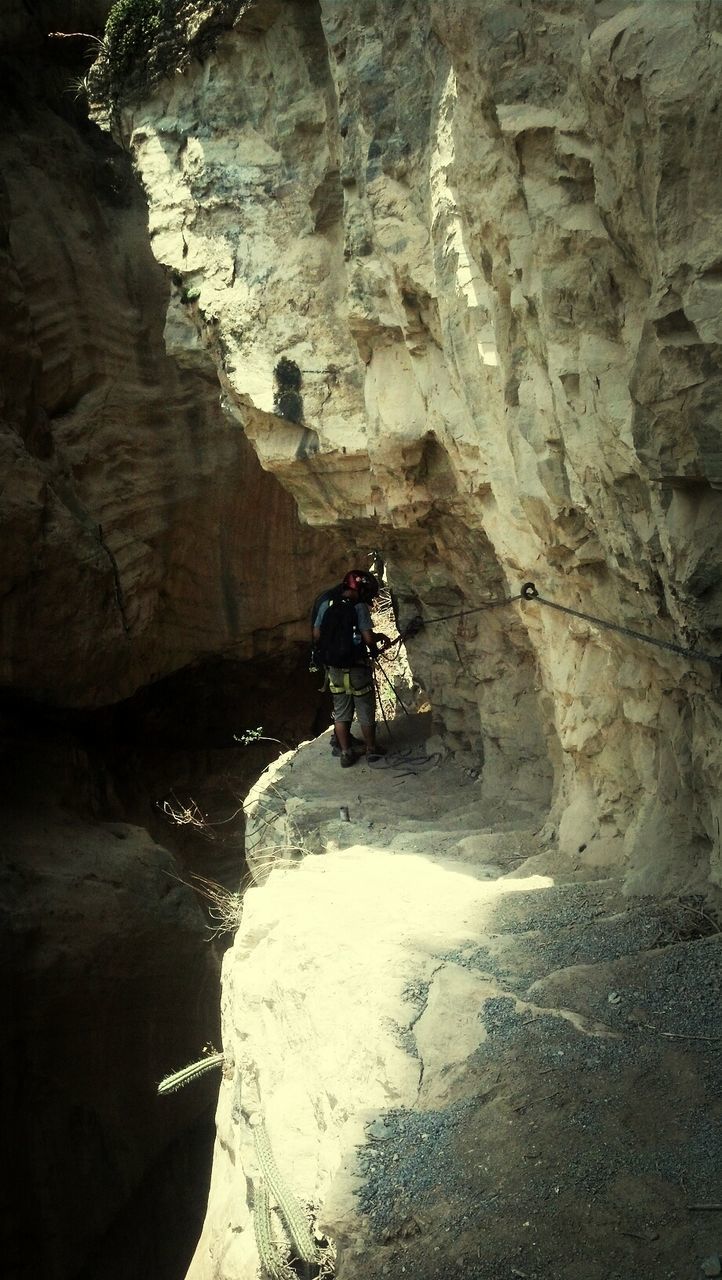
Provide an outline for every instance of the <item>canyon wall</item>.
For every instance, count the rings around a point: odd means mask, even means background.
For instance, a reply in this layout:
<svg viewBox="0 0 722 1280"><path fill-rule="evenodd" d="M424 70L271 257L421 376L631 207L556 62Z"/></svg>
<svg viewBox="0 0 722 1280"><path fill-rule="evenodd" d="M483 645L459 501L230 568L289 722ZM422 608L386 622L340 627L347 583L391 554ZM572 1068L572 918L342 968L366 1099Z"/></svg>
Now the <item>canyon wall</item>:
<svg viewBox="0 0 722 1280"><path fill-rule="evenodd" d="M318 694L306 675L309 598L351 554L334 533L301 528L292 498L260 465L246 438L222 408L212 359L186 365L165 347L169 284L149 249L146 206L127 154L88 120L82 84L92 37L50 40L51 30L101 32L109 3L16 3L0 15L0 272L5 317L0 334L0 791L3 863L0 891L4 993L2 1052L8 1070L2 1117L13 1169L2 1233L7 1275L53 1277L153 1275L175 1279L185 1267L200 1227L212 1141L213 1078L178 1098L155 1098L159 1078L200 1055L207 1040L218 1040L218 956L189 877L193 869L220 875L206 841L174 841L155 804L171 789L201 799L199 755L208 792L210 745L219 774L226 774L233 731L260 724L259 691L300 681L298 699L275 718L290 733L309 733ZM243 872L238 840L222 867L235 889ZM185 668L171 692L158 679Z"/></svg>
<svg viewBox="0 0 722 1280"><path fill-rule="evenodd" d="M0 140L2 177L0 262L6 317L0 346L0 445L4 473L13 477L0 494L0 687L62 706L97 706L115 702L155 679L221 650L241 660L282 652L292 641L306 643L308 598L343 561L337 541L301 527L292 500L272 477L264 473L242 432L230 422L220 403L218 382L210 355L185 363L168 339L168 282L148 247L147 213L127 156L87 119L74 50L90 41L46 41L47 29L63 24L63 14L46 5L45 24L5 20L4 128ZM92 19L92 5L76 19Z"/></svg>
<svg viewBox="0 0 722 1280"><path fill-rule="evenodd" d="M419 608L428 619L516 594L528 579L548 598L680 646L718 653L722 583L719 398L720 280L719 151L722 18L716 5L573 0L544 4L451 0L259 2L224 11L214 50L170 64L167 75L113 103L112 123L129 148L147 193L151 249L173 280L168 331L187 368L213 360L227 403L263 464L290 491L307 526L346 526L385 552L404 621ZM480 775L491 814L509 806L547 807L563 851L594 866L626 862L630 889L673 888L720 879L719 664L693 661L529 602L501 607L425 629L410 651L440 723Z"/></svg>
<svg viewBox="0 0 722 1280"><path fill-rule="evenodd" d="M720 429L720 79L722 15L714 3L446 0L184 0L172 41L161 31L95 111L106 133L86 119L84 58L46 33L62 26L100 33L108 3L16 3L1 18L0 260L6 318L0 337L0 674L3 754L5 977L17 983L3 1049L16 1074L5 1125L23 1154L10 1259L17 1273L84 1276L146 1267L169 1275L179 1261L147 1252L166 1230L140 1211L183 1193L187 1131L202 1120L212 1088L162 1115L151 1092L159 1074L191 1056L215 1030L215 966L199 912L167 852L146 837L154 780L145 776L132 821L133 761L125 764L123 796L78 740L79 713L95 755L132 756L109 709L140 692L136 742L143 735L148 687L194 664L202 694L209 660L235 658L244 715L260 691L309 711L317 694L300 681L310 598L370 547L385 555L403 624L420 612L429 624L409 644L410 659L478 803L477 824L528 820L585 870L624 869L628 891L694 891L720 879ZM714 659L702 662L516 597L527 580L549 599ZM183 684L159 716L166 745L190 714ZM56 737L22 716L39 705L53 714ZM32 1256L25 1244L38 1214L48 1228ZM214 668L219 703L229 686ZM177 777L166 759L162 791Z"/></svg>

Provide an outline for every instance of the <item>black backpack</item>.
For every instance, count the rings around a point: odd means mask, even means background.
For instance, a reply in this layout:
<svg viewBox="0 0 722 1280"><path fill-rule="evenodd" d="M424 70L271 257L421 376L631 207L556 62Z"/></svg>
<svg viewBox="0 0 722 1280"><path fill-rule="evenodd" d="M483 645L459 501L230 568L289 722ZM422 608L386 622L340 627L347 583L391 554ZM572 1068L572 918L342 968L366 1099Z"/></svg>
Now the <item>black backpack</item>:
<svg viewBox="0 0 722 1280"><path fill-rule="evenodd" d="M336 585L335 586L325 589L315 598L310 615L310 625L312 633L315 625L316 618L320 608L323 603L331 599L334 595L339 593L343 590L342 586Z"/></svg>
<svg viewBox="0 0 722 1280"><path fill-rule="evenodd" d="M322 662L325 666L343 668L348 668L363 664L364 646L353 641L357 631L356 603L336 591L331 596L320 625L320 637L317 648Z"/></svg>

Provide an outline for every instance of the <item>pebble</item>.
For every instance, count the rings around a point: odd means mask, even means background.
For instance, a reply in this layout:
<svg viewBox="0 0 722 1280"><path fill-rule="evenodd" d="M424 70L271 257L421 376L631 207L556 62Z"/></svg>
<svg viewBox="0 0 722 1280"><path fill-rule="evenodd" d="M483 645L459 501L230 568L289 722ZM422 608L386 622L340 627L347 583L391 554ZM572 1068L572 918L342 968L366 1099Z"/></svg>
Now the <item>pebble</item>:
<svg viewBox="0 0 722 1280"><path fill-rule="evenodd" d="M389 1136L387 1128L381 1117L366 1125L366 1132L370 1137L383 1139Z"/></svg>
<svg viewBox="0 0 722 1280"><path fill-rule="evenodd" d="M701 1265L701 1269L705 1276L710 1277L719 1277L722 1273L722 1262L719 1255L715 1254L704 1259Z"/></svg>

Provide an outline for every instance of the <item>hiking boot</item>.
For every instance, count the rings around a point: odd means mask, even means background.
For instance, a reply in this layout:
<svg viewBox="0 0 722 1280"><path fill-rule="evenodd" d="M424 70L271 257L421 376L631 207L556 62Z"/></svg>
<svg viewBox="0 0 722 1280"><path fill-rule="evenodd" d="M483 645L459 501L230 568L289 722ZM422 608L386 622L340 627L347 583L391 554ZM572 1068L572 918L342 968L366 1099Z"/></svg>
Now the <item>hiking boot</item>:
<svg viewBox="0 0 722 1280"><path fill-rule="evenodd" d="M330 743L332 755L337 756L341 755L341 750L335 730L331 735ZM350 735L350 740L351 748L363 748L364 743L353 735Z"/></svg>
<svg viewBox="0 0 722 1280"><path fill-rule="evenodd" d="M345 752L341 752L340 757L340 764L342 768L350 767L355 764L356 758L352 750Z"/></svg>

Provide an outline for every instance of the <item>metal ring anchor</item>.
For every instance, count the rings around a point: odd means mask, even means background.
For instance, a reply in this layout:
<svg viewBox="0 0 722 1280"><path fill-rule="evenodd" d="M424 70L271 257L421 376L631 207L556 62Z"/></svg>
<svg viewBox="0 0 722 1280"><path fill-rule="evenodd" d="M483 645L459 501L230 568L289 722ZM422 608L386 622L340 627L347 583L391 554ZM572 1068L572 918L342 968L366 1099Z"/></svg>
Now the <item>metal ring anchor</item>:
<svg viewBox="0 0 722 1280"><path fill-rule="evenodd" d="M533 582L527 582L522 585L520 593L523 599L530 600L538 597L538 592Z"/></svg>

